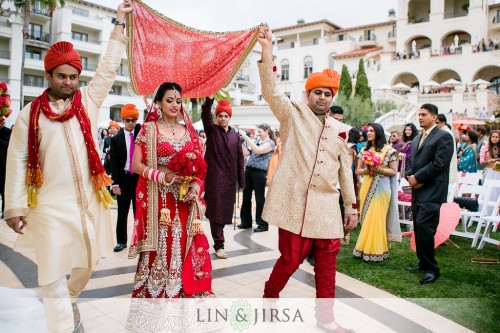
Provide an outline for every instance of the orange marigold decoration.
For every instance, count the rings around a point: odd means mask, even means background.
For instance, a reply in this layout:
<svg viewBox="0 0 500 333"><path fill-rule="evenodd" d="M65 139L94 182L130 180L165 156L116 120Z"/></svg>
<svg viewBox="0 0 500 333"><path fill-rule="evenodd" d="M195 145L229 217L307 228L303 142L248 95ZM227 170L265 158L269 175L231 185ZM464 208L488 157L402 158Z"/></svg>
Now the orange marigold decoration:
<svg viewBox="0 0 500 333"><path fill-rule="evenodd" d="M134 10L131 15L127 15L127 35L130 39L128 46L129 69L132 90L137 94L142 95L152 94L159 85L166 80L178 83L183 87L183 98L203 97L212 95L230 83L241 65L256 43L257 31L259 27L237 32L210 32L193 29L183 25L157 12L140 1L133 1Z"/></svg>

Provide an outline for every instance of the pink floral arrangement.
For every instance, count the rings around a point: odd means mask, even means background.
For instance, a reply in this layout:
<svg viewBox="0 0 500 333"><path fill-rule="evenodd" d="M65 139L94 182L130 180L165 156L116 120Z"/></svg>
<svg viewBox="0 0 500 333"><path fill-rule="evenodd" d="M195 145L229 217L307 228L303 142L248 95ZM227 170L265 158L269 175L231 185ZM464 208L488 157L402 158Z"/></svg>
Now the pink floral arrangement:
<svg viewBox="0 0 500 333"><path fill-rule="evenodd" d="M363 155L362 159L365 164L369 166L378 166L381 164L382 160L380 156L376 154L369 150L368 149ZM369 169L370 175L372 175L374 174L374 172L371 168Z"/></svg>
<svg viewBox="0 0 500 333"><path fill-rule="evenodd" d="M12 112L10 108L11 102L10 95L8 94L8 90L7 86L5 82L0 82L0 126L1 124L2 126L6 119L11 113Z"/></svg>

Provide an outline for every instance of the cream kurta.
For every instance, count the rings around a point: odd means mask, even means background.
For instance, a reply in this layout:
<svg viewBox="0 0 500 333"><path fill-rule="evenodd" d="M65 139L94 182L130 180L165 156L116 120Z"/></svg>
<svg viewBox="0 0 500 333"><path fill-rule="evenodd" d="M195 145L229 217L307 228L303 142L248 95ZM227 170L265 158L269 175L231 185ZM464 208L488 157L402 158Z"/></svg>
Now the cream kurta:
<svg viewBox="0 0 500 333"><path fill-rule="evenodd" d="M73 267L93 268L99 259L106 254L113 244L110 214L97 200L97 196L92 184L86 146L79 122L76 116L65 122L50 121L44 114L40 113L38 134L40 159L44 180L43 184L37 191L37 207L27 207L27 185L25 181L28 162L28 130L31 102L21 111L14 127L8 151L6 181L6 204L5 219L17 216L27 216L28 226L16 242L16 250L31 249L35 251L38 267L38 279L40 285L47 285L70 273ZM97 147L97 125L99 109L111 89L128 40L123 34L112 32L103 60L87 87L81 89L82 95L82 103L89 115L95 143ZM53 112L61 113L69 102L61 100L50 104Z"/></svg>
<svg viewBox="0 0 500 333"><path fill-rule="evenodd" d="M280 123L280 133L283 143L282 157L269 188L263 213L264 220L283 229L308 238L327 239L342 238L344 234L339 203L339 192L336 185L339 184L344 201L345 214L357 214L351 166L348 157L348 146L346 140L349 127L331 117L327 116L323 125L307 104L294 102L280 92L278 88L274 62L258 63L262 88L262 94ZM344 133L342 138L338 133Z"/></svg>

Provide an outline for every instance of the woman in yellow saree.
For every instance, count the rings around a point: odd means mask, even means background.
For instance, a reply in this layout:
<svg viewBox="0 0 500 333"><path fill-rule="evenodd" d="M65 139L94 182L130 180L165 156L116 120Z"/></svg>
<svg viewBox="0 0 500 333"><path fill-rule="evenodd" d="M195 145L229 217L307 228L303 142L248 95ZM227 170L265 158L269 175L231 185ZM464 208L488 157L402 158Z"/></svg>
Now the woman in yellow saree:
<svg viewBox="0 0 500 333"><path fill-rule="evenodd" d="M378 123L369 124L366 144L359 154L359 160L356 174L364 176L360 191L360 219L362 226L357 242L353 251L354 256L368 262L380 262L389 257L388 241L401 241L401 232L398 218L397 205L397 186L398 154L396 150L387 145L383 127Z"/></svg>

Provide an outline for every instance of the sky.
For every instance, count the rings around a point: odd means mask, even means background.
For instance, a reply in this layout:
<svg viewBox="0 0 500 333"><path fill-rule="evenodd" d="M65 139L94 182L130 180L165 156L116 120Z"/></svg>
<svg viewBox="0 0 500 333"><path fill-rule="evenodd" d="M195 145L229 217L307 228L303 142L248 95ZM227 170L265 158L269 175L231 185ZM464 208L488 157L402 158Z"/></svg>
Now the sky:
<svg viewBox="0 0 500 333"><path fill-rule="evenodd" d="M398 11L397 6L398 0L252 0L146 0L142 1L159 12L185 25L202 30L213 31L234 31L246 29L256 26L263 22L267 22L271 29L295 25L298 19L304 19L306 23L326 19L343 28L387 21L389 8ZM121 2L120 0L86 0L104 6L116 9Z"/></svg>

